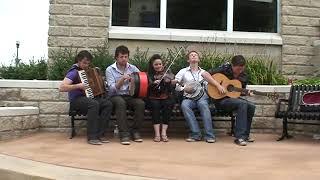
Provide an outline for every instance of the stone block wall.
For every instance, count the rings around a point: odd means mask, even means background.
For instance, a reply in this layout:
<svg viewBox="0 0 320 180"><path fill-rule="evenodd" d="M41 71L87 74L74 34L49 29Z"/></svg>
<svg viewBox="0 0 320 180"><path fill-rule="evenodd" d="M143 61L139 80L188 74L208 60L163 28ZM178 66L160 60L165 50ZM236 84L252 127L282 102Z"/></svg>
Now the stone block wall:
<svg viewBox="0 0 320 180"><path fill-rule="evenodd" d="M31 119L30 123L23 123L21 117L4 117L4 122L8 123L1 124L1 128L10 127L12 123L21 124L18 127L23 129L27 127L37 125L41 131L70 132L70 117L68 116L69 104L67 97L67 93L62 93L58 91L58 88L60 81L48 81L26 80L0 80L0 106L12 107L33 106L39 108L39 115L33 115L26 118ZM248 97L248 99L256 104L256 111L252 126L252 132L261 133L274 133L281 134L282 120L274 118L274 115L277 103L267 97L259 96ZM256 86L252 85L247 88L268 92L280 92L282 98L289 92L290 86ZM318 126L290 125L289 129L300 134L308 134L319 133L320 127ZM218 132L224 132L229 131L230 122L218 121L214 123L215 127ZM180 132L186 132L185 122L181 121L182 122L173 122L170 124L171 128L170 132L177 129ZM144 126L144 131L152 132L152 125L150 121L145 121ZM86 121L77 121L76 126L81 129L85 129Z"/></svg>
<svg viewBox="0 0 320 180"><path fill-rule="evenodd" d="M182 43L177 41L153 41L117 39L109 39L110 20L111 8L111 0L90 0L86 1L82 0L50 0L49 21L49 27L48 50L49 58L52 51L62 47L72 47L80 49L88 49L100 46L107 40L111 45L111 50L120 44L125 44L131 47L131 51L138 46L144 48L149 48L151 53L157 53L165 51L167 46L171 47ZM294 79L299 79L312 76L315 69L314 62L315 51L314 42L320 39L320 0L280 0L280 34L283 42L282 46L275 45L271 45L266 55L270 55L274 57L278 64L280 64L284 75ZM236 51L230 53L239 53L247 55L254 55L259 54L259 49L263 48L263 45L252 46L245 44L240 44ZM225 43L208 43L213 47L218 47L217 51L226 52L223 48ZM197 45L197 43L189 43Z"/></svg>
<svg viewBox="0 0 320 180"><path fill-rule="evenodd" d="M6 140L19 137L28 134L39 131L39 111L37 107L0 107L0 141L2 140Z"/></svg>
<svg viewBox="0 0 320 180"><path fill-rule="evenodd" d="M49 19L49 24L48 53L50 57L51 51L57 49L61 47L72 47L82 49L87 48L91 48L101 46L106 41L108 32L108 25L110 14L110 1L108 0L50 0Z"/></svg>
<svg viewBox="0 0 320 180"><path fill-rule="evenodd" d="M315 55L316 48L314 46L314 42L320 39L320 0L281 0L281 33L283 41L282 56L282 63L283 73L287 75L291 78L303 78L306 76L313 76L314 63L310 61Z"/></svg>
<svg viewBox="0 0 320 180"><path fill-rule="evenodd" d="M47 82L45 81L40 81L40 83L34 83L39 81L34 80L26 81L23 80L19 82L15 81L15 87L10 87L13 86L12 80L3 80L0 89L1 98L0 102L0 106L12 107L33 106L39 108L39 115L37 116L39 120L39 129L46 129L63 130L66 126L66 124L70 124L68 113L69 105L67 98L67 94L59 92L57 87L60 82L56 81ZM8 87L2 87L6 85Z"/></svg>

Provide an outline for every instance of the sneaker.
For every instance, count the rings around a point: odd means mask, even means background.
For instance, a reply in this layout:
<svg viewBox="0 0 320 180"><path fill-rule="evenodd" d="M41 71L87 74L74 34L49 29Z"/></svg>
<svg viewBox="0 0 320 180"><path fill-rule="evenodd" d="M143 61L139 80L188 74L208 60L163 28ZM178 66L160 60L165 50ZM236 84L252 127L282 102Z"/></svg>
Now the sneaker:
<svg viewBox="0 0 320 180"><path fill-rule="evenodd" d="M100 137L99 139L101 143L109 143L110 141L105 137Z"/></svg>
<svg viewBox="0 0 320 180"><path fill-rule="evenodd" d="M200 141L202 139L198 139L191 137L189 137L185 140L188 142L193 142Z"/></svg>
<svg viewBox="0 0 320 180"><path fill-rule="evenodd" d="M133 140L133 141L138 142L143 142L143 138L142 140L140 133L136 132L132 134Z"/></svg>
<svg viewBox="0 0 320 180"><path fill-rule="evenodd" d="M120 143L123 145L130 145L130 138L128 137L123 137L121 138L120 139Z"/></svg>
<svg viewBox="0 0 320 180"><path fill-rule="evenodd" d="M206 142L209 143L215 143L216 141L216 139L214 138L213 138L206 139Z"/></svg>
<svg viewBox="0 0 320 180"><path fill-rule="evenodd" d="M256 140L253 138L249 137L244 140L247 142L254 142Z"/></svg>
<svg viewBox="0 0 320 180"><path fill-rule="evenodd" d="M88 144L95 145L101 145L103 144L99 141L101 140L95 139L90 139L92 140L88 140Z"/></svg>
<svg viewBox="0 0 320 180"><path fill-rule="evenodd" d="M235 139L234 141L237 145L242 146L246 146L247 144L247 142L243 139L239 138L241 139Z"/></svg>

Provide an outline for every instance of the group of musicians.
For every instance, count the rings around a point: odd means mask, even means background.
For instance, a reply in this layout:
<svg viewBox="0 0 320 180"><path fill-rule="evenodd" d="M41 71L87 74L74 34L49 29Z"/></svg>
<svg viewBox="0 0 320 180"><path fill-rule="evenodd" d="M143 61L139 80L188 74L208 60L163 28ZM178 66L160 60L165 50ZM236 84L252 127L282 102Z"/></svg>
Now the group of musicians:
<svg viewBox="0 0 320 180"><path fill-rule="evenodd" d="M66 75L60 86L59 90L63 92L68 92L68 95L71 107L87 115L87 143L94 145L101 145L109 142L106 136L106 131L112 110L114 110L119 130L120 143L124 145L129 145L132 139L135 142L143 142L140 131L144 119L145 103L151 109L154 132L154 142L169 142L167 131L174 103L173 92L180 92L184 95L181 104L181 109L189 127L190 133L187 142L194 142L203 140L208 143L215 143L216 139L213 127L211 112L209 108L209 98L206 88L208 84L215 87L220 94L227 94L227 89L220 84L212 75L216 73L222 73L230 79L236 79L240 81L244 89L248 82L248 78L245 72L245 58L241 55L234 56L229 63L222 64L219 68L207 71L199 67L200 56L197 51L190 51L186 56L189 66L182 69L175 75L166 67L160 55L154 54L150 59L148 63L148 70L147 75L150 83L148 86L148 95L145 101L138 97L131 96L129 92L130 82L132 79L132 74L141 71L134 65L129 63L129 49L125 46L121 45L116 48L115 53L115 63L107 67L105 72L108 89L108 96L97 96L93 98L88 98L85 93L86 85L80 80L78 71L88 69L93 58L89 51L84 50L78 53L75 59L75 62ZM250 129L255 110L254 104L242 98L232 98L226 97L214 101L216 107L236 112L235 133L235 144L242 146L246 146L248 142L254 142L254 139L250 137ZM194 112L196 108L199 110L203 122L204 130L202 133ZM133 121L128 121L127 114L127 107L134 112ZM242 95L252 95L254 94L250 92Z"/></svg>

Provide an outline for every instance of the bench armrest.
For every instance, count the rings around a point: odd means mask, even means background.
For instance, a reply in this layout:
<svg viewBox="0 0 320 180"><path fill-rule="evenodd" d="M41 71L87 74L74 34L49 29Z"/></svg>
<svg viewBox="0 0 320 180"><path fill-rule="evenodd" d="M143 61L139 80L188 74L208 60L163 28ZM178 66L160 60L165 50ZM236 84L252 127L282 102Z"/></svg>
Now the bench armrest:
<svg viewBox="0 0 320 180"><path fill-rule="evenodd" d="M277 104L275 115L275 117L279 117L279 113L287 110L289 100L287 99L279 99L278 103Z"/></svg>

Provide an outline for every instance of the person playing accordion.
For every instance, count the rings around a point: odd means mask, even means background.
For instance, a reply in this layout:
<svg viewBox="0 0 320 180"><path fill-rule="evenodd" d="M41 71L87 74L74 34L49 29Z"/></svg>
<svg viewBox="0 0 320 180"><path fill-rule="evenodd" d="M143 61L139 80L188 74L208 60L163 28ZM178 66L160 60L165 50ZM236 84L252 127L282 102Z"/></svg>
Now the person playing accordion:
<svg viewBox="0 0 320 180"><path fill-rule="evenodd" d="M75 58L75 62L72 66L67 72L65 77L61 83L58 91L64 92L68 92L68 95L70 103L70 109L76 110L83 114L87 115L87 139L89 144L95 145L99 145L109 142L105 137L105 133L110 117L112 110L112 103L106 98L102 96L92 97L87 97L86 92L88 88L88 84L82 82L78 71L88 70L90 65L93 58L90 52L84 50L79 52Z"/></svg>

